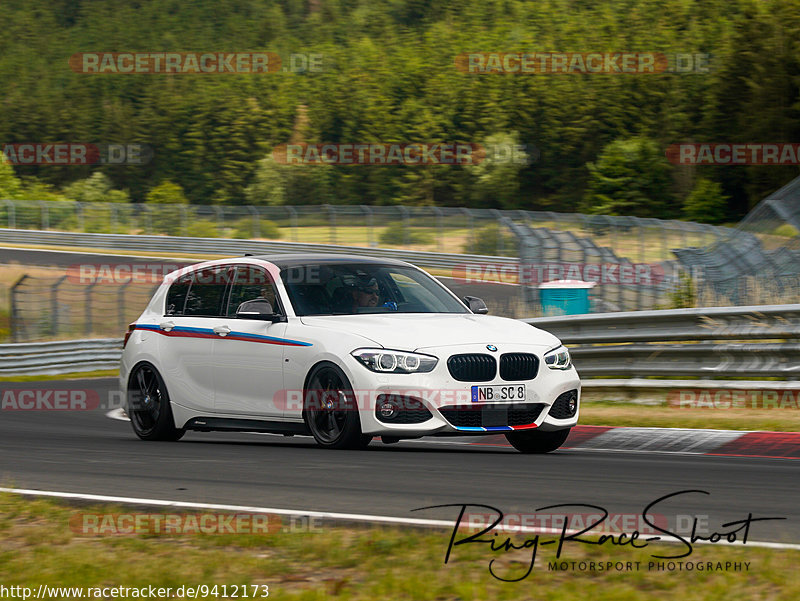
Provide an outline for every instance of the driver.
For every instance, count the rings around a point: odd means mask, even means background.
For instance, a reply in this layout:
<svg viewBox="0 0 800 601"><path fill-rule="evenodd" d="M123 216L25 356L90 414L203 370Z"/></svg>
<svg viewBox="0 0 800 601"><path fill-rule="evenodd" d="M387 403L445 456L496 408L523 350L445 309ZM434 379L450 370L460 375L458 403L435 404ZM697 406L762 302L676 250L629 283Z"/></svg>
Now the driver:
<svg viewBox="0 0 800 601"><path fill-rule="evenodd" d="M364 307L375 307L378 305L380 292L377 281L374 277L364 276L358 276L354 287L352 291L353 303L353 308Z"/></svg>

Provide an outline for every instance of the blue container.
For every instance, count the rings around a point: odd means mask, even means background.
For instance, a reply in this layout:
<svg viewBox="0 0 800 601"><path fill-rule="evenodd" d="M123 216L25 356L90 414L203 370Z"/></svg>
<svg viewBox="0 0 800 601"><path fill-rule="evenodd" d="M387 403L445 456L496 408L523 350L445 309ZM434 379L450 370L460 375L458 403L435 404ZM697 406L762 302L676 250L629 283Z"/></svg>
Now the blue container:
<svg viewBox="0 0 800 601"><path fill-rule="evenodd" d="M540 300L543 314L547 316L581 314L590 313L589 290L596 284L592 282L587 282L576 280L557 280L541 284L539 288Z"/></svg>

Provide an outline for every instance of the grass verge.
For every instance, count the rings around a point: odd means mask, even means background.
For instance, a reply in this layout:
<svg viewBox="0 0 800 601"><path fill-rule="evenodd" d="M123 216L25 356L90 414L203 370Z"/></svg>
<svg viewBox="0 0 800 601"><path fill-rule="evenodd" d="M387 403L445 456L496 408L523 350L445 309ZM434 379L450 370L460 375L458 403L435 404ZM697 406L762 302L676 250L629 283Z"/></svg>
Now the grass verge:
<svg viewBox="0 0 800 601"><path fill-rule="evenodd" d="M7 586L146 586L178 588L183 585L269 585L270 599L317 600L336 598L368 601L405 599L468 600L592 599L596 601L675 599L688 601L725 599L774 600L800 599L800 573L796 569L799 551L718 545L695 547L691 557L678 561L742 563L740 570L660 570L651 568L652 554L675 555L677 546L661 544L644 549L570 544L560 559L570 562L640 562L641 570L600 571L573 569L550 571L548 564L556 555L550 547L540 548L535 567L526 579L512 583L498 581L487 572L492 553L483 545L466 545L455 549L447 566L443 562L450 530L421 531L391 527L322 527L313 532L286 532L285 526L263 535L116 535L94 536L73 530L76 513L133 513L133 509L109 505L78 508L47 500L37 500L6 494L0 496L0 584ZM512 579L526 573L531 551L516 551L495 562L494 569L501 576ZM519 546L527 537L512 534L512 538Z"/></svg>
<svg viewBox="0 0 800 601"><path fill-rule="evenodd" d="M789 432L800 432L800 412L796 409L761 409L683 408L663 405L635 405L622 402L582 401L579 421L580 425L596 425L624 427L700 428L750 431L755 430Z"/></svg>
<svg viewBox="0 0 800 601"><path fill-rule="evenodd" d="M36 382L53 381L80 380L100 378L117 378L119 375L119 370L113 369L111 370L99 370L87 372L80 372L52 375L30 375L0 376L0 382Z"/></svg>

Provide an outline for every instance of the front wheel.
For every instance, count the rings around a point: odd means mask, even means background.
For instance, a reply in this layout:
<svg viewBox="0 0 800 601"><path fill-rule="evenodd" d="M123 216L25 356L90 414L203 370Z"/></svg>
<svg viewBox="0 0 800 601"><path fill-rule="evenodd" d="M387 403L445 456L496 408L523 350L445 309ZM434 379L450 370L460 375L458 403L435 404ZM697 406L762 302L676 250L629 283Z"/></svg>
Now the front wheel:
<svg viewBox="0 0 800 601"><path fill-rule="evenodd" d="M304 418L308 427L316 441L322 447L334 449L356 449L365 448L371 440L371 436L362 434L358 409L352 387L344 373L333 364L327 363L316 366L308 378L308 385L304 392Z"/></svg>
<svg viewBox="0 0 800 601"><path fill-rule="evenodd" d="M570 428L553 431L539 431L535 430L511 432L505 435L508 441L514 448L523 453L530 454L539 454L551 452L561 447L566 440L570 432Z"/></svg>
<svg viewBox="0 0 800 601"><path fill-rule="evenodd" d="M127 412L136 435L143 440L178 441L184 434L186 430L175 428L168 392L161 376L153 366L147 363L142 363L133 370L129 379L127 395Z"/></svg>

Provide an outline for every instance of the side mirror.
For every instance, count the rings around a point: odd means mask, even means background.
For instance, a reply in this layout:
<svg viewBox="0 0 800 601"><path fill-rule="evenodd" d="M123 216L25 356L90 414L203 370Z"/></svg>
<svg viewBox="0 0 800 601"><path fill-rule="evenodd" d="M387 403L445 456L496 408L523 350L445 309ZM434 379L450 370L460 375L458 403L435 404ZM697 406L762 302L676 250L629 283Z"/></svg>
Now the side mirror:
<svg viewBox="0 0 800 601"><path fill-rule="evenodd" d="M236 314L236 318L269 321L274 323L284 321L284 316L275 313L270 303L264 299L255 299L241 303L237 309Z"/></svg>
<svg viewBox="0 0 800 601"><path fill-rule="evenodd" d="M489 311L488 308L483 300L477 297L469 296L464 296L464 302L473 313L478 314L488 314Z"/></svg>

